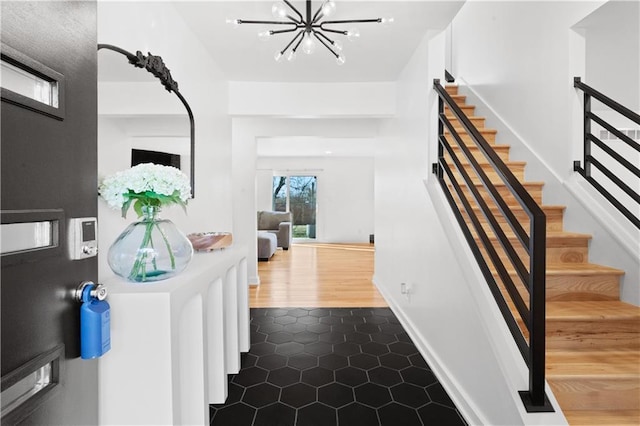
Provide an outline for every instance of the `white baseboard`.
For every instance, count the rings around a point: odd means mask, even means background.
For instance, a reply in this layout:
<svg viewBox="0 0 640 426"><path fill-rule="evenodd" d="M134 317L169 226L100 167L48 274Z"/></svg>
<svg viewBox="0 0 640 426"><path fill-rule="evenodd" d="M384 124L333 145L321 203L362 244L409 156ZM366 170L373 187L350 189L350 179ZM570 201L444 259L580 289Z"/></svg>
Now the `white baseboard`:
<svg viewBox="0 0 640 426"><path fill-rule="evenodd" d="M435 353L422 334L411 320L405 316L403 311L398 307L393 298L389 295L384 287L378 284L375 275L372 281L387 302L422 356L423 356L429 366L468 424L473 425L485 425L490 424L478 414L480 410L473 406L471 398L464 392L462 387L453 378L453 376Z"/></svg>

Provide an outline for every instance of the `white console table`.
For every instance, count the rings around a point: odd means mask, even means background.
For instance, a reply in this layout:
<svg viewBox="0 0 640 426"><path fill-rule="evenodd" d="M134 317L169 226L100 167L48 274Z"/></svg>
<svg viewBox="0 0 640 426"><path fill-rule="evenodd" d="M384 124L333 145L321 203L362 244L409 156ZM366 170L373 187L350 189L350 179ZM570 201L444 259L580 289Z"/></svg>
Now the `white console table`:
<svg viewBox="0 0 640 426"><path fill-rule="evenodd" d="M108 300L111 307L111 350L99 359L100 423L104 425L123 424L175 425L182 424L209 424L209 403L224 403L227 393L227 374L239 372L240 366L240 352L248 352L250 343L246 249L232 246L221 250L205 253L196 253L186 270L176 277L163 281L141 284L127 282L115 276L102 281L109 291Z"/></svg>

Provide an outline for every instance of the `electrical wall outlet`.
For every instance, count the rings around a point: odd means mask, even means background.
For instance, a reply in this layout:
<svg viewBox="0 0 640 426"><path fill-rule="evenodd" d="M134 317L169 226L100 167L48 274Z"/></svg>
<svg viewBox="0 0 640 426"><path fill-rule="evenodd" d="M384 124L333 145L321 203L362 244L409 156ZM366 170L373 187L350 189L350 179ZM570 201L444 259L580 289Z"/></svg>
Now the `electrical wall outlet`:
<svg viewBox="0 0 640 426"><path fill-rule="evenodd" d="M401 294L406 295L404 296L408 299L406 300L410 300L410 295L412 291L412 287L410 283L401 283L400 286L400 290Z"/></svg>

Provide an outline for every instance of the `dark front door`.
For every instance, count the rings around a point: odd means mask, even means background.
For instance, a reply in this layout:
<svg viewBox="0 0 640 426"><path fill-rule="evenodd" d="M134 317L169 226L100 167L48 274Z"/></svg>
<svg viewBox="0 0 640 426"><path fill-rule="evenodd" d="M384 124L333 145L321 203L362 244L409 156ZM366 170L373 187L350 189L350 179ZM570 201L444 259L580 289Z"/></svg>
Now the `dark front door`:
<svg viewBox="0 0 640 426"><path fill-rule="evenodd" d="M93 256L71 261L68 239L70 219L95 217L97 213L97 68L96 3L91 1L69 2L1 1L2 81L1 123L1 186L2 232L1 321L2 424L28 423L66 425L76 424L89 425L98 423L98 385L97 360L81 360L79 350L79 304L73 300L72 293L82 280L97 280L97 258Z"/></svg>

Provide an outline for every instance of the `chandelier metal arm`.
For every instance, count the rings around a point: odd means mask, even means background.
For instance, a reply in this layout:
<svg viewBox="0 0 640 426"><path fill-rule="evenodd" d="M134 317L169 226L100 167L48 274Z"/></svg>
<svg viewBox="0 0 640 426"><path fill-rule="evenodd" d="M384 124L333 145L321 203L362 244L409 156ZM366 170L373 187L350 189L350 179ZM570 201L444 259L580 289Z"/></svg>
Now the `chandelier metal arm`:
<svg viewBox="0 0 640 426"><path fill-rule="evenodd" d="M318 9L314 15L312 21L312 23L315 23L323 17L325 15L322 13L323 5L324 7L324 2L323 2Z"/></svg>
<svg viewBox="0 0 640 426"><path fill-rule="evenodd" d="M334 40L331 39L324 34L324 33L317 31L314 30L314 34L321 37L332 45L336 44L335 43Z"/></svg>
<svg viewBox="0 0 640 426"><path fill-rule="evenodd" d="M313 31L313 33L316 38L322 44L337 58L339 57L339 54L335 52L329 44L319 36L320 35L324 36L323 34L316 31Z"/></svg>
<svg viewBox="0 0 640 426"><path fill-rule="evenodd" d="M326 28L322 28L321 26L317 26L317 27L326 32L334 33L338 34L347 35L348 33L348 31L342 30L338 30Z"/></svg>
<svg viewBox="0 0 640 426"><path fill-rule="evenodd" d="M296 52L298 48L302 42L304 38L304 36L305 30L301 30L299 35L302 35L296 44L291 51ZM296 37L297 39L297 36ZM292 41L293 43L293 40Z"/></svg>
<svg viewBox="0 0 640 426"><path fill-rule="evenodd" d="M290 15L285 16L292 21L292 22L297 24L298 25L302 25L305 23L302 21L297 19Z"/></svg>
<svg viewBox="0 0 640 426"><path fill-rule="evenodd" d="M369 19L347 20L338 20L324 21L320 24L320 28L324 30L323 25L332 24L337 24L358 23L380 23L382 22L382 18L374 18L373 19Z"/></svg>
<svg viewBox="0 0 640 426"><path fill-rule="evenodd" d="M298 25L297 27L289 29L279 30L273 30L269 31L270 35L273 35L287 33L293 32L299 29L300 28Z"/></svg>
<svg viewBox="0 0 640 426"><path fill-rule="evenodd" d="M300 38L300 40L293 50L295 53L295 51L302 40L302 37L300 37L304 34L304 30L301 30L296 34L280 53L283 55L295 41L299 38Z"/></svg>
<svg viewBox="0 0 640 426"><path fill-rule="evenodd" d="M295 25L297 28L298 24L296 22L280 21L273 21L251 20L246 20L238 19L237 22L239 24L256 24L277 25Z"/></svg>
<svg viewBox="0 0 640 426"><path fill-rule="evenodd" d="M291 8L294 12L299 18L299 20L295 22L301 23L304 23L304 19L301 13L287 0L283 0L284 3Z"/></svg>

